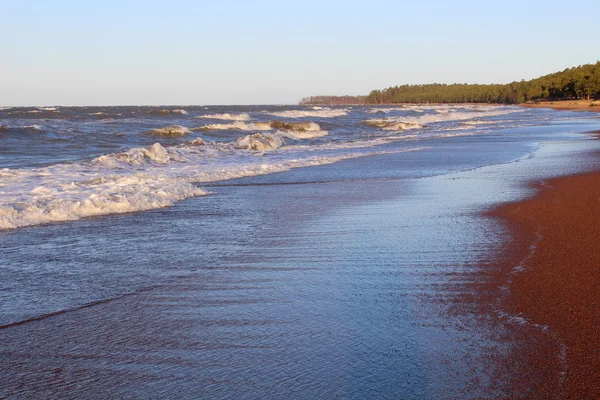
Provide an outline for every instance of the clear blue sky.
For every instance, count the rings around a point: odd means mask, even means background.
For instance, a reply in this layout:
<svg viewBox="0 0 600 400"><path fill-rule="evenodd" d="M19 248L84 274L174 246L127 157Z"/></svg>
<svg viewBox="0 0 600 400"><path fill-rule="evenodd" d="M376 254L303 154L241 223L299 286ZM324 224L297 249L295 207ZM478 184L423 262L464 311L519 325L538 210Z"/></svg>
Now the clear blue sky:
<svg viewBox="0 0 600 400"><path fill-rule="evenodd" d="M511 0L495 1L402 1L326 1L230 1L226 0L196 1L82 1L28 1L0 0L0 105L227 104L256 104L295 103L302 97L315 94L366 94L371 90L407 83L455 82L486 83L526 79L600 59L600 1Z"/></svg>

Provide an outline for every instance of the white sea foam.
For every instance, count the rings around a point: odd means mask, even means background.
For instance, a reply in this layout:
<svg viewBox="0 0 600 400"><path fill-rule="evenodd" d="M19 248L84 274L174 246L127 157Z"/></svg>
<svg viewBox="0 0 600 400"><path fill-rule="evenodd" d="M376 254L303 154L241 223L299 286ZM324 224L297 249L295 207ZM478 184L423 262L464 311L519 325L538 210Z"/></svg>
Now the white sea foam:
<svg viewBox="0 0 600 400"><path fill-rule="evenodd" d="M183 136L188 134L192 131L186 127L178 125L172 125L174 126L169 126L155 129L144 132L147 134L158 136L174 137L179 136Z"/></svg>
<svg viewBox="0 0 600 400"><path fill-rule="evenodd" d="M245 149L264 152L265 151L269 151L277 149L283 145L284 143L283 137L281 135L265 133L263 134L257 133L255 134L249 135L239 139L235 143L235 147L239 149Z"/></svg>
<svg viewBox="0 0 600 400"><path fill-rule="evenodd" d="M254 131L273 130L270 123L264 122L260 122L248 123L241 121L237 121L232 123L218 124L211 124L202 126L194 129L195 130L233 130Z"/></svg>
<svg viewBox="0 0 600 400"><path fill-rule="evenodd" d="M295 168L328 164L347 159L390 152L381 151L361 152L330 155L309 153L302 156L295 152L292 147L286 150L284 135L264 133L251 135L233 142L226 143L208 142L198 139L179 146L164 147L157 143L147 148L135 148L123 153L114 153L99 157L88 163L57 164L48 167L29 169L0 169L0 185L3 189L0 195L0 229L9 229L52 222L72 220L93 216L146 210L170 206L176 202L190 197L206 195L206 191L199 188L194 184L285 171ZM271 151L278 148L283 152L276 158L252 157L257 152ZM420 149L408 149L394 152L414 151Z"/></svg>
<svg viewBox="0 0 600 400"><path fill-rule="evenodd" d="M327 135L327 132L321 131L288 131L277 131L273 133L257 133L246 136L235 141L234 147L240 149L244 149L262 152L275 150L287 144L286 139L297 140L319 137Z"/></svg>
<svg viewBox="0 0 600 400"><path fill-rule="evenodd" d="M272 112L269 114L284 118L298 118L311 117L330 118L348 115L349 109L336 109L324 108L322 109L288 110L289 111Z"/></svg>
<svg viewBox="0 0 600 400"><path fill-rule="evenodd" d="M185 110L181 109L175 109L177 110L172 110L171 113L173 114L177 114L186 115L189 113Z"/></svg>
<svg viewBox="0 0 600 400"><path fill-rule="evenodd" d="M319 130L315 130L310 129L306 130L279 130L275 133L293 139L305 139L321 137L329 135L327 131Z"/></svg>
<svg viewBox="0 0 600 400"><path fill-rule="evenodd" d="M381 124L381 129L391 130L397 130L392 127L395 123L406 124L406 126L399 125L402 129L406 129L410 125L417 127L429 124L448 122L473 120L478 121L486 117L500 116L515 113L522 112L525 110L514 108L502 108L491 106L471 106L469 107L464 107L461 111L453 109L449 107L444 107L440 109L436 108L429 108L437 112L434 114L426 114L415 116L390 117L382 120L366 120L365 124L371 123L376 126L377 122ZM386 126L390 127L389 129Z"/></svg>
<svg viewBox="0 0 600 400"><path fill-rule="evenodd" d="M209 130L231 130L254 131L268 131L273 130L288 131L292 131L298 134L297 137L308 138L328 135L326 131L322 131L320 126L313 122L288 123L279 121L263 122L250 122L236 121L236 122L224 124L210 124L192 129L196 131ZM306 132L321 132L319 133L308 133Z"/></svg>
<svg viewBox="0 0 600 400"><path fill-rule="evenodd" d="M477 132L471 131L467 131L467 132L447 133L442 133L434 135L432 135L432 137L439 138L443 138L460 137L467 136L480 135L488 132L478 131Z"/></svg>
<svg viewBox="0 0 600 400"><path fill-rule="evenodd" d="M303 122L294 129L285 129L285 123L275 126L269 123L270 129L251 129L237 128L242 131L259 131L229 142L222 142L197 139L175 146L168 146L157 143L146 147L135 147L123 152L107 154L88 161L59 164L38 168L0 169L0 229L8 229L51 222L71 220L98 215L140 211L169 206L183 199L207 194L198 184L283 171L295 168L327 164L346 159L379 154L419 150L423 148L386 151L376 148L397 141L415 141L425 138L460 136L485 133L466 124L447 124L435 129L421 131L407 130L387 133L370 131L373 136L364 138L357 132L348 134L344 129L330 141L320 140L304 140L328 134L317 124ZM437 113L425 108L426 115L387 119L385 123L414 124L424 123L414 118L436 117L436 121L467 121L514 112L511 108L495 108L457 107L456 111ZM247 127L260 122L246 122L232 119L232 114L227 114L232 123L241 122ZM335 109L306 110L310 112L340 111ZM453 127L465 127L463 131L445 131ZM173 127L160 128L173 131ZM188 128L180 127L183 133Z"/></svg>
<svg viewBox="0 0 600 400"><path fill-rule="evenodd" d="M375 119L365 120L364 123L365 125L379 128L383 130L395 131L399 131L409 129L418 129L423 127L422 125L414 123L403 122L398 119L393 119Z"/></svg>
<svg viewBox="0 0 600 400"><path fill-rule="evenodd" d="M439 122L454 121L461 121L473 119L478 119L486 117L500 116L525 111L520 109L509 109L505 108L501 109L496 108L491 110L483 108L485 109L476 109L447 113L432 115L426 115L410 118L406 122L422 123L422 124Z"/></svg>
<svg viewBox="0 0 600 400"><path fill-rule="evenodd" d="M223 113L221 114L211 114L199 116L198 116L194 118L205 119L216 119L221 120L242 121L247 121L251 119L250 115L246 113L234 114L227 113Z"/></svg>
<svg viewBox="0 0 600 400"><path fill-rule="evenodd" d="M60 221L74 220L85 217L145 210L169 206L180 200L194 196L206 195L208 193L186 181L156 174L134 173L123 175L104 175L101 170L91 174L86 172L82 165L59 165L45 169L16 171L15 177L20 181L8 188L0 204L0 230ZM17 192L18 188L23 192Z"/></svg>

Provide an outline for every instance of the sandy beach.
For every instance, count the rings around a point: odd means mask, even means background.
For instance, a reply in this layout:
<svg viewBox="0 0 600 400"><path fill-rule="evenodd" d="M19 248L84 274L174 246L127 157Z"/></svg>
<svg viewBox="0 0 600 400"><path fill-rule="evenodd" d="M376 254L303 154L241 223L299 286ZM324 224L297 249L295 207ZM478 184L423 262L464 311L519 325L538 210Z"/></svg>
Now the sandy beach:
<svg viewBox="0 0 600 400"><path fill-rule="evenodd" d="M600 215L598 208L600 197L600 173L595 172L549 180L538 186L540 192L532 199L499 207L492 215L504 220L512 229L513 237L520 250L510 247L512 254L502 254L506 275L512 275L506 307L511 314L517 315L538 326L556 340L560 349L559 362L549 363L545 360L539 360L539 369L546 374L557 377L558 385L549 388L546 394L554 398L587 399L600 398L600 298L598 294L600 290Z"/></svg>
<svg viewBox="0 0 600 400"><path fill-rule="evenodd" d="M558 110L585 111L600 112L600 100L567 100L565 101L545 101L541 102L529 103L520 104L520 106L530 108L550 108Z"/></svg>

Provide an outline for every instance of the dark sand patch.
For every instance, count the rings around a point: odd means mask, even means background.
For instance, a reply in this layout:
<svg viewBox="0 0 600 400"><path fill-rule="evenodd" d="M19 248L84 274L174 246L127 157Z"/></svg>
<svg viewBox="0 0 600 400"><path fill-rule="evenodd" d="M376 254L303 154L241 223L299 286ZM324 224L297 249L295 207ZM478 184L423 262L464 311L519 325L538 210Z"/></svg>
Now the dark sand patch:
<svg viewBox="0 0 600 400"><path fill-rule="evenodd" d="M537 395L553 398L587 399L600 398L600 173L587 173L579 175L553 179L544 184L540 193L532 199L499 207L492 215L505 220L514 232L513 238L521 246L509 246L512 255L503 255L505 274L514 269L516 259L520 257L522 269L511 276L510 291L506 306L509 313L523 317L533 324L546 327L550 335L558 340L561 347L554 363L544 359L538 360L536 368L549 377L554 376L559 382L548 382L547 390Z"/></svg>

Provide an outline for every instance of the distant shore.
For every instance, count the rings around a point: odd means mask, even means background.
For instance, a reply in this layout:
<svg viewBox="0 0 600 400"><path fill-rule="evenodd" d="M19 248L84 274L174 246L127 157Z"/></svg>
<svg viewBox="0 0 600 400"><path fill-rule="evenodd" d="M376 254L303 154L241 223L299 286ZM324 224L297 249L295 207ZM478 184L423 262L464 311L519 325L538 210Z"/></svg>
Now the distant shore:
<svg viewBox="0 0 600 400"><path fill-rule="evenodd" d="M600 112L600 100L567 100L563 101L548 101L532 103L526 103L520 104L520 106L530 108L550 108L558 110L586 111Z"/></svg>
<svg viewBox="0 0 600 400"><path fill-rule="evenodd" d="M553 179L537 186L542 189L535 198L502 206L490 214L512 227L514 244L521 248L519 260L500 254L498 259L505 259L502 273L513 277L510 286L510 294L506 307L510 314L524 317L528 321L545 329L562 344L562 354L556 354L561 363L549 363L545 360L539 360L538 368L551 376L559 377L555 383L547 382L549 387L559 387L558 393L547 393L548 398L589 399L600 398L600 202L600 171ZM520 271L512 276L518 264Z"/></svg>
<svg viewBox="0 0 600 400"><path fill-rule="evenodd" d="M559 110L584 111L600 112L600 100L565 100L563 101L548 101L532 102L517 104L516 105L527 108L549 108ZM430 105L462 105L469 106L473 105L494 106L505 106L506 104L494 103L433 103L386 103L380 104L358 103L301 103L300 106L314 106L326 107L337 106L359 106L382 107L390 107L394 106L398 107ZM507 104L514 106L515 104Z"/></svg>

